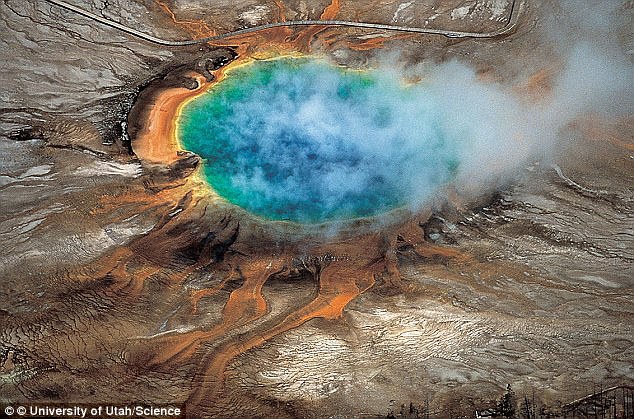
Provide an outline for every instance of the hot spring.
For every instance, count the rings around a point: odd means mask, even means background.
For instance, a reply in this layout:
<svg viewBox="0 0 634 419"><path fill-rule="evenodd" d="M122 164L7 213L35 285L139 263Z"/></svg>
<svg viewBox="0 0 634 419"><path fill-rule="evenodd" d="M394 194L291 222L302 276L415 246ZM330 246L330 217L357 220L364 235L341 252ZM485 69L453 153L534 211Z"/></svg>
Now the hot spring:
<svg viewBox="0 0 634 419"><path fill-rule="evenodd" d="M183 148L202 156L204 178L220 196L252 213L270 220L286 220L308 224L375 216L400 207L423 204L441 186L452 179L458 167L459 131L451 128L454 122L443 115L437 93L421 84L407 84L398 75L376 70L359 71L342 68L313 58L281 58L254 62L231 69L224 79L183 107L177 122L177 134Z"/></svg>

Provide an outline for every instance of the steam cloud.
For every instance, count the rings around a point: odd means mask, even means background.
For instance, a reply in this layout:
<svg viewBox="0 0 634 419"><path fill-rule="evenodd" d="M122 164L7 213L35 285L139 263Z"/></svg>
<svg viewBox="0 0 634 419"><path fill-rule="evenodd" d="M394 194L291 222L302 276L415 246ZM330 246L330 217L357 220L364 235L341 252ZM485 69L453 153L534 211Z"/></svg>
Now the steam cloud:
<svg viewBox="0 0 634 419"><path fill-rule="evenodd" d="M523 99L513 89L478 79L473 69L456 60L422 69L423 83L404 87L403 70L383 68L365 75L341 72L323 63L288 64L283 61L271 63L255 75L238 70L205 100L192 103L181 121L181 134L188 148L208 158L206 170L215 188L231 201L261 215L307 222L372 215L403 204L415 209L429 201L436 190L450 181L463 191L477 192L513 175L527 160L549 154L549 148L558 141L561 129L582 114L631 115L633 110L634 72L631 59L632 47L627 29L629 6L613 2L564 2L565 7L555 11L545 23L556 56L561 57L560 69L548 97L536 102ZM245 90L244 82L253 86Z"/></svg>
<svg viewBox="0 0 634 419"><path fill-rule="evenodd" d="M544 51L551 47L554 61L544 65L547 70L556 70L551 91L537 102L523 99L520 94L498 84L482 82L477 79L473 70L466 65L455 61L443 64L431 70L431 85L438 90L449 117L467 133L461 155L461 169L456 180L456 187L475 192L495 185L502 179L511 179L529 159L550 158L552 150L561 140L562 130L573 121L586 115L598 115L612 117L631 115L634 111L634 67L631 59L634 49L631 24L632 14L632 2L606 1L578 1L574 2L562 2L561 6L550 11L541 26L533 30L543 34ZM526 80L518 80L515 85L522 84Z"/></svg>

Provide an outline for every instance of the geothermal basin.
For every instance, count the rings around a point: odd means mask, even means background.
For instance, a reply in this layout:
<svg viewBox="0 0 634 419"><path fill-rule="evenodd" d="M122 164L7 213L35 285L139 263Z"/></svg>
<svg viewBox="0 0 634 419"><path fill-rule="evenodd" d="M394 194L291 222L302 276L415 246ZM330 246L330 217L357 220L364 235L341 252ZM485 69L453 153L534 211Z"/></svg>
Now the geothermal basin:
<svg viewBox="0 0 634 419"><path fill-rule="evenodd" d="M510 417L548 418L578 416L634 417L634 248L632 244L634 217L634 102L631 33L632 2L446 0L441 2L338 1L181 1L77 2L98 20L60 9L50 1L7 1L0 7L4 46L0 147L0 412L27 406L56 408L112 406L175 407L187 418L470 418L487 413ZM468 32L468 38L334 25L281 25L303 19L376 23ZM118 29L122 24L152 36L140 38ZM209 43L202 38L241 32Z"/></svg>
<svg viewBox="0 0 634 419"><path fill-rule="evenodd" d="M414 206L425 202L434 191L453 177L459 164L459 138L448 130L448 122L435 95L425 84L407 84L394 73L345 69L318 58L283 58L246 63L228 72L227 77L187 103L180 112L177 133L183 148L195 152L204 159L203 176L217 193L230 202L266 219L311 223L375 216L401 206Z"/></svg>

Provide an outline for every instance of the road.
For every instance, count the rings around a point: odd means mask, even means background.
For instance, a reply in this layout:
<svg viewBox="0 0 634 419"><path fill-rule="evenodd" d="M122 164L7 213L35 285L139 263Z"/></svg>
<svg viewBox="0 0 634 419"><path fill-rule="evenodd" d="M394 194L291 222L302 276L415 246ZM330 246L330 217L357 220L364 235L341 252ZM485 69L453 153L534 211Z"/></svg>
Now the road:
<svg viewBox="0 0 634 419"><path fill-rule="evenodd" d="M382 24L376 23L335 20L301 20L269 23L229 32L224 34L196 39L182 40L168 40L159 38L98 15L79 7L60 0L44 0L49 3L76 13L87 18L150 42L164 46L175 47L187 46L220 40L279 27L302 26L332 26L362 28L414 33L442 35L451 38L493 38L511 33L518 23L522 0L518 5L516 0L512 1L510 13L506 24L503 28L490 32L469 32L427 28Z"/></svg>

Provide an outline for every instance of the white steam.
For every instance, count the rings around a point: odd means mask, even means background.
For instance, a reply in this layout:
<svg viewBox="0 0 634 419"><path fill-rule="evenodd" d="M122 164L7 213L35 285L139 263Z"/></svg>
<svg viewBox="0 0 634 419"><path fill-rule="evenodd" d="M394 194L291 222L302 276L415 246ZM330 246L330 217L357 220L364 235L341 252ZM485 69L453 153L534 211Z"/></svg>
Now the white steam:
<svg viewBox="0 0 634 419"><path fill-rule="evenodd" d="M560 140L561 131L572 122L587 115L614 117L634 114L634 84L632 3L613 1L576 1L562 3L561 8L553 10L545 19L542 26L534 30L543 32L541 48L552 54L553 62L545 65L546 70L556 69L550 88L539 100L526 100L518 90L479 80L468 65L455 61L441 64L423 73L422 77L432 77L428 84L438 93L450 124L447 129L457 135L464 133L464 146L461 150L461 167L455 184L458 188L476 193L483 188L489 188L510 179L530 159L549 157L552 149ZM515 84L522 85L527 80L519 80ZM536 46L536 54L545 53L539 51L540 46Z"/></svg>

